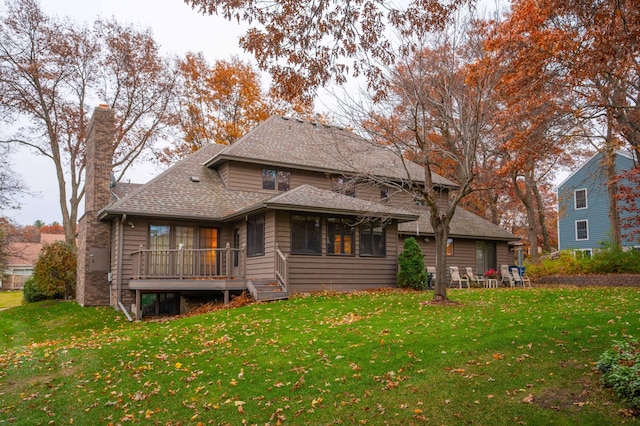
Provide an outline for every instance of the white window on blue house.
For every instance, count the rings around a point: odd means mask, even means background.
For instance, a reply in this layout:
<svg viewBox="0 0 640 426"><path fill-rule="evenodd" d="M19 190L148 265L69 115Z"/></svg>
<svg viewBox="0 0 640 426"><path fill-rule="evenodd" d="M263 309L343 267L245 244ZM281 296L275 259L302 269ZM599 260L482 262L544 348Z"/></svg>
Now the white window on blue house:
<svg viewBox="0 0 640 426"><path fill-rule="evenodd" d="M574 191L574 205L576 210L579 209L583 209L587 208L587 190L585 189L579 189Z"/></svg>
<svg viewBox="0 0 640 426"><path fill-rule="evenodd" d="M589 239L588 234L588 220L579 220L575 222L576 230L576 240L587 240Z"/></svg>

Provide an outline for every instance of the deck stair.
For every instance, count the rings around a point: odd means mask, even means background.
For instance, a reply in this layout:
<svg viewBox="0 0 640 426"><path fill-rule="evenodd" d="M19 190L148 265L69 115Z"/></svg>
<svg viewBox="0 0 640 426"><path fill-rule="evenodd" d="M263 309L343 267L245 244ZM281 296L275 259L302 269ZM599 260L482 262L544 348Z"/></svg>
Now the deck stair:
<svg viewBox="0 0 640 426"><path fill-rule="evenodd" d="M252 295L256 301L265 301L285 299L289 297L288 293L277 281L271 280L251 280L249 287ZM255 293L251 290L255 289Z"/></svg>

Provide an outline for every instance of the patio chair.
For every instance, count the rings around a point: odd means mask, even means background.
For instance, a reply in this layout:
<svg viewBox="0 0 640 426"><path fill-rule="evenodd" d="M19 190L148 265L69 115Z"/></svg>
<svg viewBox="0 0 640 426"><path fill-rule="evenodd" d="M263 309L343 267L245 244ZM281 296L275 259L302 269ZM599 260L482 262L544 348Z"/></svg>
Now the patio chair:
<svg viewBox="0 0 640 426"><path fill-rule="evenodd" d="M466 276L470 281L470 283L475 283L482 287L486 287L487 282L485 278L481 275L477 274L473 274L472 268L470 267L466 267Z"/></svg>
<svg viewBox="0 0 640 426"><path fill-rule="evenodd" d="M531 288L531 282L529 277L525 276L524 275L520 276L518 268L511 268L511 273L513 277L514 282L523 286L524 288L528 284L529 288Z"/></svg>
<svg viewBox="0 0 640 426"><path fill-rule="evenodd" d="M470 287L469 279L465 276L464 277L460 276L459 272L457 267L453 267L451 270L451 274L450 285L452 288L456 282L457 284L458 282L459 288L462 288L462 283L465 282L467 286L467 288L471 288Z"/></svg>
<svg viewBox="0 0 640 426"><path fill-rule="evenodd" d="M436 268L427 266L426 268L427 272L427 276L428 280L427 281L429 285L429 289L430 288L435 284L436 276Z"/></svg>
<svg viewBox="0 0 640 426"><path fill-rule="evenodd" d="M500 272L501 278L501 282L503 283L507 283L509 287L513 287L515 283L515 281L513 277L509 271L508 265L501 265Z"/></svg>

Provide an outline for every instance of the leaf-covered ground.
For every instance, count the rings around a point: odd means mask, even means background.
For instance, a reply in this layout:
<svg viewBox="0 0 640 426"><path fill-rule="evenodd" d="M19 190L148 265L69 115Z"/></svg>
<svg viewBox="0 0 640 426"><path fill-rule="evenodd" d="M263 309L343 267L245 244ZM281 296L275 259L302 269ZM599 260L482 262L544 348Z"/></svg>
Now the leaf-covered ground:
<svg viewBox="0 0 640 426"><path fill-rule="evenodd" d="M460 303L449 307L420 304L432 297L430 293L391 291L348 294L320 294L274 303L262 303L195 316L164 321L129 323L112 309L82 308L71 302L40 304L13 308L0 313L0 422L22 424L262 424L494 424L640 424L639 419L607 389L602 389L595 361L615 341L640 335L640 291L627 288L538 288L455 290L449 295Z"/></svg>

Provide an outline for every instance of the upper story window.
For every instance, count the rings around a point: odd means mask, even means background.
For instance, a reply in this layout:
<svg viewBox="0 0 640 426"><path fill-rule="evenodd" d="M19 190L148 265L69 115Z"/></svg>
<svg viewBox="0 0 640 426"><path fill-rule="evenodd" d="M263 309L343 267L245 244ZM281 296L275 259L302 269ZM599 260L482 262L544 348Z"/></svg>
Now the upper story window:
<svg viewBox="0 0 640 426"><path fill-rule="evenodd" d="M385 236L386 232L386 227L384 223L379 221L373 222L365 222L361 224L359 228L360 234L360 256L386 257L386 240Z"/></svg>
<svg viewBox="0 0 640 426"><path fill-rule="evenodd" d="M332 179L333 192L336 192L353 197L356 197L356 193L355 186L351 181L345 178L341 177L337 177Z"/></svg>
<svg viewBox="0 0 640 426"><path fill-rule="evenodd" d="M286 191L290 190L291 173L288 171L272 169L263 168L262 173L263 189L271 190Z"/></svg>
<svg viewBox="0 0 640 426"><path fill-rule="evenodd" d="M315 215L297 214L292 214L291 219L291 254L321 254L321 243L322 237L321 220L320 216Z"/></svg>
<svg viewBox="0 0 640 426"><path fill-rule="evenodd" d="M579 189L574 191L574 203L575 209L582 209L587 208L587 190L585 189Z"/></svg>
<svg viewBox="0 0 640 426"><path fill-rule="evenodd" d="M327 220L327 255L354 255L355 226L352 219L335 217L329 217Z"/></svg>
<svg viewBox="0 0 640 426"><path fill-rule="evenodd" d="M389 187L382 187L380 190L380 197L381 201L385 201L386 202L389 200L390 196L390 191Z"/></svg>
<svg viewBox="0 0 640 426"><path fill-rule="evenodd" d="M575 222L576 232L576 240L587 240L589 239L588 232L588 221L586 220L579 220Z"/></svg>

